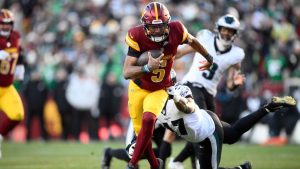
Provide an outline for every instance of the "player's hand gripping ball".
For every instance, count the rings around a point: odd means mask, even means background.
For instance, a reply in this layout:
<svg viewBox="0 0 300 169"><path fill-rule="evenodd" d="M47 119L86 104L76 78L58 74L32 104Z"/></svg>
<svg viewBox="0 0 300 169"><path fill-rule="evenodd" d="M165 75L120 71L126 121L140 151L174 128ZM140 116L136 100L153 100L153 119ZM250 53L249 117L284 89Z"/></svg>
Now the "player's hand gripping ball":
<svg viewBox="0 0 300 169"><path fill-rule="evenodd" d="M140 66L146 65L148 63L149 57L148 53L149 51L151 55L150 57L152 56L154 58L158 58L163 53L162 50L151 50L147 51L141 54L137 61L137 65Z"/></svg>

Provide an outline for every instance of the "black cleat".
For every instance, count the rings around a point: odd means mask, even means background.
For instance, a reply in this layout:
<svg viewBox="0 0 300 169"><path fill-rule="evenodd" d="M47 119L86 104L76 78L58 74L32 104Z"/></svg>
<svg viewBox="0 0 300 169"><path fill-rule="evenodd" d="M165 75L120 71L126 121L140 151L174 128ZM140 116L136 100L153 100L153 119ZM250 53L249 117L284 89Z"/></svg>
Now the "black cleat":
<svg viewBox="0 0 300 169"><path fill-rule="evenodd" d="M296 101L293 97L289 96L285 96L283 97L272 97L272 98L271 102L264 106L265 110L268 112L273 112L282 108L287 107L291 107L296 105Z"/></svg>
<svg viewBox="0 0 300 169"><path fill-rule="evenodd" d="M241 169L252 169L252 166L250 162L248 161L244 162L244 163L240 165Z"/></svg>
<svg viewBox="0 0 300 169"><path fill-rule="evenodd" d="M103 157L101 165L101 169L110 169L110 163L112 158L109 154L109 151L112 149L108 148L105 148L104 150Z"/></svg>

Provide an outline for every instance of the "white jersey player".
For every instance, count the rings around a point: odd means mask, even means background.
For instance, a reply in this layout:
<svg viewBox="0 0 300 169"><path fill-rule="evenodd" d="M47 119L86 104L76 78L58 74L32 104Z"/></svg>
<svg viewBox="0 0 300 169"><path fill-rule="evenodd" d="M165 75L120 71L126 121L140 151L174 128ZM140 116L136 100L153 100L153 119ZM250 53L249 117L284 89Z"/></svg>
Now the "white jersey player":
<svg viewBox="0 0 300 169"><path fill-rule="evenodd" d="M214 60L213 64L209 70L199 71L198 67L200 62L205 59L198 53L196 53L193 59L193 62L187 74L183 77L183 82L188 82L198 84L206 89L211 95L215 96L217 91L216 92L217 86L223 75L231 66L238 66L243 59L245 55L243 49L234 45L222 52L218 50L216 43L216 35L208 30L203 30L198 33L197 37L199 41L203 44L210 54L213 56Z"/></svg>
<svg viewBox="0 0 300 169"><path fill-rule="evenodd" d="M234 144L239 139L241 135L247 131L262 118L269 113L285 107L295 106L296 102L294 98L288 96L282 97L273 97L271 102L252 113L238 120L235 124L231 125L220 120L219 119L214 112L208 110L200 109L195 103L191 91L187 86L178 84L169 88L167 91L170 98L166 103L162 113L158 116L157 123L161 123L164 127L169 129L186 140L192 143L195 155L199 161L200 169L220 169L219 165L221 157L222 143ZM251 164L247 162L237 167L233 169L251 169ZM227 142L223 141L227 136ZM226 169L230 168L222 168Z"/></svg>
<svg viewBox="0 0 300 169"><path fill-rule="evenodd" d="M238 36L239 28L240 24L238 20L234 16L230 15L224 15L217 21L216 26L216 33L212 33L211 31L207 30L202 30L197 34L197 38L199 41L207 50L213 58L213 64L209 70L203 70L199 69L199 66L202 61L205 60L201 54L196 53L193 59L193 62L187 74L183 78L182 83L187 84L191 88L193 95L194 93L195 100L199 107L207 109L215 112L214 97L216 96L218 83L219 83L224 73L228 71L227 86L230 90L234 90L238 86L243 84L245 78L243 74L240 74L241 63L244 58L245 54L243 49L233 44L234 39ZM176 58L181 58L179 57L195 51L191 48L187 46L182 49L178 50Z"/></svg>
<svg viewBox="0 0 300 169"><path fill-rule="evenodd" d="M191 91L188 86L182 85L176 85L174 90L179 93L180 97L189 98L187 102L189 101L194 110L191 111L191 113L187 113L182 112L177 108L175 104L176 98L167 101L163 110L158 117L158 121L165 127L171 130L186 140L192 142L200 142L202 141L213 133L215 129L215 126L211 116L204 110L195 105L192 99L192 95Z"/></svg>
<svg viewBox="0 0 300 169"><path fill-rule="evenodd" d="M209 70L204 70L199 67L201 62L205 59L201 55L196 53L194 56L192 64L187 74L182 78L182 83L187 85L191 90L193 94L196 104L201 108L210 110L215 112L215 105L214 98L217 92L217 87L224 74L228 71L227 82L227 87L229 90L233 90L244 83L245 77L240 71L241 63L245 56L245 54L243 49L233 44L233 42L236 38L238 36L240 24L238 19L231 15L227 14L219 18L216 23L215 30L215 34L208 30L202 30L198 32L197 37L198 41L204 46L213 58L213 63ZM184 148L177 157L173 160L177 162L182 162L189 156L193 153L186 150L193 150L188 142ZM182 49L179 49L177 52L176 58L179 58L189 53L195 52L192 48L186 46ZM193 169L197 168L194 164ZM192 156L192 161L194 160Z"/></svg>

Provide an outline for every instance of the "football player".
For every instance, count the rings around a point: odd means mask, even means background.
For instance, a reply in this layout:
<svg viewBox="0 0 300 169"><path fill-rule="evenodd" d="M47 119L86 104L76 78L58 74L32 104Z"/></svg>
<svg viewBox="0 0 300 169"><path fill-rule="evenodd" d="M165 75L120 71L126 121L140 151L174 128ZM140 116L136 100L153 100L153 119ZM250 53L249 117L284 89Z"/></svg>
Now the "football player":
<svg viewBox="0 0 300 169"><path fill-rule="evenodd" d="M195 104L192 93L189 87L184 85L176 85L168 88L169 99L166 103L161 114L157 118L159 123L172 131L171 134L175 135L175 134L192 143L194 149L195 155L199 161L200 169L218 169L221 158L223 139L226 137L231 140L227 143L233 144L240 138L242 134L249 130L254 125L264 116L279 109L286 107L292 107L296 105L295 99L289 96L281 97L273 97L270 102L256 111L240 119L232 125L229 124L220 120L214 112L200 108ZM233 169L251 169L251 166L248 162Z"/></svg>
<svg viewBox="0 0 300 169"><path fill-rule="evenodd" d="M217 20L214 33L208 30L202 30L197 33L197 38L212 56L214 61L209 70L199 70L199 62L203 61L203 56L199 53L194 54L193 62L187 74L183 77L182 82L183 83L190 87L197 105L201 108L210 110L215 113L215 105L214 98L217 92L217 87L224 73L227 72L227 88L232 91L236 89L238 86L243 85L245 78L244 74L240 74L241 63L245 55L243 49L233 44L234 41L239 34L240 24L239 20L234 15L226 14ZM177 164L183 161L192 154L193 149L192 144L187 143L184 148L174 160ZM183 48L178 50L176 57L177 59L189 53L195 52L196 51L187 45ZM172 159L170 165L172 169L177 166L172 167ZM225 137L224 142L228 141ZM197 168L194 165L193 168Z"/></svg>
<svg viewBox="0 0 300 169"><path fill-rule="evenodd" d="M13 30L14 18L12 12L6 9L2 9L0 12L0 159L1 157L1 143L5 135L10 131L20 122L24 119L24 111L23 104L19 95L13 84L14 79L17 80L22 80L24 76L24 65L22 64L22 60L20 42L20 36L17 31Z"/></svg>
<svg viewBox="0 0 300 169"><path fill-rule="evenodd" d="M161 111L168 96L165 90L168 87L172 85L170 73L178 46L182 44L188 44L196 51L205 57L206 61L201 65L201 69L208 69L214 61L205 48L201 45L197 39L190 35L184 25L178 21L170 21L171 19L168 9L162 4L158 2L150 2L144 9L142 13L141 20L142 24L132 28L127 33L125 41L129 47L127 55L124 62L123 73L125 79L130 79L128 90L129 103L128 104L130 116L133 122L134 130L137 137L135 150L132 158L128 164L127 169L135 168L139 160L143 154L147 157L152 169L156 169L162 166L162 161L156 158L152 149L151 140L154 124L157 116ZM142 66L137 66L138 57L143 53L150 50L162 50L163 54L157 58L152 58L150 53L148 63Z"/></svg>
<svg viewBox="0 0 300 169"><path fill-rule="evenodd" d="M136 136L134 132L132 121L131 119L130 121L127 132L126 139L126 149L122 148L118 149L106 148L104 149L103 158L101 162L101 169L110 169L110 165L112 158L116 158L124 161L129 162L132 157L134 148L136 143ZM165 133L165 128L161 125L155 125L155 127L153 133L152 141L158 146L154 150L155 155L162 159L164 163L166 159L167 158L171 155L171 148L164 144L166 144L163 140ZM175 69L171 69L171 73L170 74L173 86L176 82L177 82ZM163 144L164 146L166 148L160 148ZM163 164L163 169L166 167Z"/></svg>

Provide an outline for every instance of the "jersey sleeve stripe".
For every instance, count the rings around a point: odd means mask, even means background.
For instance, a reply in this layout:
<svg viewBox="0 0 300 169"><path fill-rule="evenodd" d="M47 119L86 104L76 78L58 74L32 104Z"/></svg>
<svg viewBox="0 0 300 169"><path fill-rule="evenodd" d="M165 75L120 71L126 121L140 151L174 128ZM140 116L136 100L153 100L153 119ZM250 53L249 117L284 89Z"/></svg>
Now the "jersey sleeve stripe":
<svg viewBox="0 0 300 169"><path fill-rule="evenodd" d="M129 46L137 51L140 51L140 48L137 42L136 42L129 37L128 32L125 39L125 41Z"/></svg>
<svg viewBox="0 0 300 169"><path fill-rule="evenodd" d="M183 29L183 38L181 44L182 42L183 44L184 40L185 42L188 36L188 32L186 28L184 26Z"/></svg>

